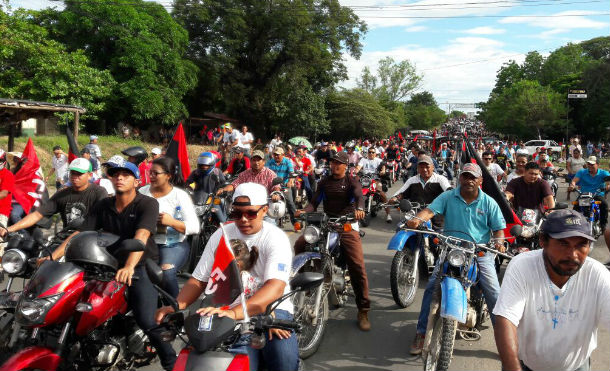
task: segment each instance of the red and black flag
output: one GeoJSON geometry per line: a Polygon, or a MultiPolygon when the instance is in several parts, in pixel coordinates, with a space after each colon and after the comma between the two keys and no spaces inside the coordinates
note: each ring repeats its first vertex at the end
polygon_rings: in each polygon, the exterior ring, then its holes
{"type": "Polygon", "coordinates": [[[15,183],[13,195],[15,199],[22,207],[26,214],[27,214],[34,208],[39,206],[41,202],[48,200],[48,192],[45,183],[39,160],[37,156],[36,151],[30,137],[21,156],[19,168],[15,174],[15,183]]]}
{"type": "Polygon", "coordinates": [[[210,276],[205,289],[205,305],[217,307],[226,306],[232,304],[244,292],[241,280],[241,276],[238,265],[223,226],[221,226],[222,235],[216,250],[213,264],[210,272],[210,276]]]}
{"type": "Polygon", "coordinates": [[[178,184],[183,183],[188,177],[191,171],[188,156],[186,141],[182,123],[180,122],[171,141],[167,147],[166,156],[172,158],[178,168],[177,180],[178,184]]]}
{"type": "Polygon", "coordinates": [[[506,227],[504,233],[508,241],[512,242],[513,238],[509,238],[510,234],[510,230],[515,224],[523,225],[512,209],[509,203],[497,182],[492,176],[471,143],[467,140],[467,136],[464,141],[466,148],[466,150],[462,158],[466,162],[470,162],[478,164],[481,169],[483,177],[483,182],[481,187],[483,191],[497,202],[500,208],[506,223],[506,227]]]}
{"type": "Polygon", "coordinates": [[[437,150],[436,144],[437,130],[435,129],[433,133],[433,145],[432,150],[433,148],[433,153],[436,153],[436,148],[437,150]]]}
{"type": "Polygon", "coordinates": [[[69,127],[66,127],[66,133],[68,144],[68,158],[69,162],[71,162],[75,159],[79,157],[80,157],[80,152],[78,148],[78,145],[69,127]]]}

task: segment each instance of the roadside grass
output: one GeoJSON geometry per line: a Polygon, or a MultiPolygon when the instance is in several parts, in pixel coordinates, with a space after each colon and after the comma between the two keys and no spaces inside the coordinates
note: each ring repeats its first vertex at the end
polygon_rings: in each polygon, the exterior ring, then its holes
{"type": "MultiPolygon", "coordinates": [[[[35,149],[45,175],[49,173],[52,165],[51,161],[53,155],[52,148],[57,145],[61,146],[64,152],[68,153],[68,147],[67,138],[64,134],[54,136],[36,136],[32,138],[35,149]]],[[[146,149],[149,153],[152,148],[162,146],[158,143],[152,143],[131,139],[125,139],[115,136],[99,136],[98,143],[102,152],[104,161],[116,154],[121,154],[121,150],[131,146],[141,146],[146,149]]],[[[212,149],[211,146],[196,145],[187,143],[187,148],[189,155],[189,162],[193,170],[196,166],[196,159],[200,153],[212,149]]],[[[28,140],[28,137],[16,137],[14,151],[19,152],[23,151],[28,140]]],[[[80,135],[77,140],[80,151],[89,141],[89,135],[80,135]]],[[[7,150],[8,136],[0,136],[0,148],[7,150]]]]}

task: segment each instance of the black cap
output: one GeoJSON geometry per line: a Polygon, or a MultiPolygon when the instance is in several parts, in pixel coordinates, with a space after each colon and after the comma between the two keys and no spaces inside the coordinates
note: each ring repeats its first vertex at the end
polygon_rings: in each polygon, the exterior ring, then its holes
{"type": "Polygon", "coordinates": [[[546,220],[542,225],[542,231],[547,234],[552,238],[557,239],[561,239],[571,237],[583,237],[591,241],[595,241],[594,237],[590,235],[588,222],[584,216],[576,211],[568,209],[561,210],[557,210],[549,214],[546,220]]]}
{"type": "Polygon", "coordinates": [[[336,161],[345,164],[347,164],[349,160],[349,156],[348,155],[346,152],[337,152],[336,154],[332,156],[331,161],[336,161]]]}

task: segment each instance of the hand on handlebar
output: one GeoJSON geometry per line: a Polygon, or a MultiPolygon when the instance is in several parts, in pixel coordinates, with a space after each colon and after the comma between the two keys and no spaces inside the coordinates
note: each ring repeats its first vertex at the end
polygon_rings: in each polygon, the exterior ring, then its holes
{"type": "Polygon", "coordinates": [[[421,225],[422,221],[418,219],[414,218],[411,219],[407,221],[407,225],[409,228],[416,229],[421,225]]]}
{"type": "MultiPolygon", "coordinates": [[[[279,201],[280,200],[280,196],[277,194],[273,194],[271,197],[272,201],[275,202],[279,201]]],[[[296,217],[296,214],[295,215],[296,217]]]]}
{"type": "Polygon", "coordinates": [[[287,330],[275,328],[271,328],[270,330],[269,328],[269,341],[273,340],[274,336],[274,334],[277,339],[283,340],[281,339],[289,339],[292,334],[292,332],[287,330]]]}
{"type": "Polygon", "coordinates": [[[354,213],[354,217],[356,220],[360,220],[364,219],[365,215],[365,212],[362,210],[356,210],[354,213]]]}
{"type": "Polygon", "coordinates": [[[158,309],[155,314],[155,323],[160,324],[165,316],[169,314],[173,313],[176,311],[170,306],[165,306],[158,309]]]}
{"type": "Polygon", "coordinates": [[[504,253],[506,252],[506,248],[505,246],[502,242],[498,241],[494,244],[495,249],[502,253],[504,253]]]}
{"type": "Polygon", "coordinates": [[[212,307],[207,307],[203,308],[199,308],[196,312],[202,316],[212,316],[216,314],[220,317],[228,317],[234,320],[236,320],[236,314],[234,310],[230,309],[225,310],[220,308],[212,307]]]}

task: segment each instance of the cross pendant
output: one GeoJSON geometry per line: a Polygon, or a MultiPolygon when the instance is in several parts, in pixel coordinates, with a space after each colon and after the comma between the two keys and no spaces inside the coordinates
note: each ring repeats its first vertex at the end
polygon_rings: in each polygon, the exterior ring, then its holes
{"type": "Polygon", "coordinates": [[[555,329],[557,324],[558,324],[558,320],[555,318],[552,319],[553,323],[553,329],[555,329]]]}

